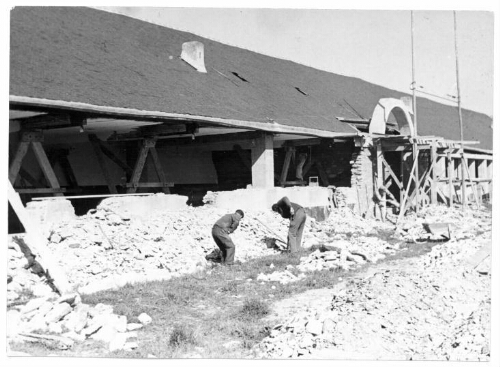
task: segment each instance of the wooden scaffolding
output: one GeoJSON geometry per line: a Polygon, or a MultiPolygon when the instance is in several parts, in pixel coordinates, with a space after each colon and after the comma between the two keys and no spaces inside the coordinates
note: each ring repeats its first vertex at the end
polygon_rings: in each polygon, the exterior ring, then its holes
{"type": "MultiPolygon", "coordinates": [[[[486,150],[463,147],[460,142],[447,140],[434,136],[422,137],[384,136],[373,140],[374,150],[376,154],[374,162],[374,190],[379,190],[382,197],[381,206],[386,205],[386,190],[399,196],[399,218],[403,217],[408,209],[413,208],[418,212],[420,206],[430,204],[444,203],[451,207],[456,203],[460,203],[464,209],[470,204],[474,204],[478,207],[485,201],[492,202],[492,152],[486,150]],[[386,158],[387,152],[400,152],[399,162],[392,160],[390,164],[386,158]]],[[[476,142],[463,142],[469,145],[476,142]]]]}

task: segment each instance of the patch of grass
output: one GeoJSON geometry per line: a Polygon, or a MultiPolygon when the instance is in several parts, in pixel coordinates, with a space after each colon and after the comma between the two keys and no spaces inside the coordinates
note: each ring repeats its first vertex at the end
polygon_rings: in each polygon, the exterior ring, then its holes
{"type": "Polygon", "coordinates": [[[221,292],[236,294],[238,293],[238,285],[236,281],[229,281],[222,287],[220,289],[221,292]]]}
{"type": "MultiPolygon", "coordinates": [[[[127,316],[128,322],[135,322],[138,315],[144,312],[152,317],[154,322],[138,331],[139,348],[131,352],[115,352],[110,354],[106,348],[95,350],[91,356],[115,356],[121,358],[146,358],[150,354],[160,358],[182,358],[190,353],[202,353],[204,358],[243,358],[247,356],[251,347],[268,335],[271,325],[266,324],[271,313],[272,303],[310,289],[331,288],[338,282],[338,277],[349,278],[365,268],[373,265],[368,263],[359,268],[347,272],[340,269],[308,272],[305,279],[285,284],[274,282],[259,283],[255,281],[258,274],[284,270],[289,265],[299,265],[301,257],[309,256],[310,250],[303,250],[295,254],[284,253],[251,260],[235,267],[216,267],[202,274],[188,275],[164,281],[155,281],[144,284],[127,285],[117,290],[106,291],[82,296],[83,302],[92,305],[103,303],[113,305],[115,313],[127,316]],[[226,349],[223,345],[233,340],[240,341],[239,347],[226,349]],[[247,281],[250,277],[253,281],[247,281]]],[[[86,351],[92,350],[92,345],[76,343],[74,351],[69,351],[64,355],[84,356],[86,351]]],[[[431,246],[418,244],[408,255],[428,250],[431,246]]],[[[290,271],[297,275],[297,268],[290,271]]]]}
{"type": "Polygon", "coordinates": [[[190,328],[189,326],[176,324],[174,327],[170,335],[168,344],[172,347],[177,348],[188,345],[197,345],[197,340],[194,329],[190,328]]]}
{"type": "Polygon", "coordinates": [[[232,330],[230,334],[235,337],[241,339],[243,343],[243,347],[246,349],[250,349],[257,343],[269,335],[270,332],[268,327],[264,327],[259,324],[253,324],[242,322],[237,327],[232,330]]]}
{"type": "Polygon", "coordinates": [[[268,304],[258,299],[247,299],[238,313],[243,317],[249,319],[259,319],[265,316],[270,313],[270,308],[268,304]]]}

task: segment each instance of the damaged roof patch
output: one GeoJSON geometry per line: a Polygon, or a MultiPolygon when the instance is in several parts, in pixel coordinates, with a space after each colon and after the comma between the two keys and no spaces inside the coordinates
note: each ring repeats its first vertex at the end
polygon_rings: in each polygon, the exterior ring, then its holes
{"type": "Polygon", "coordinates": [[[241,80],[248,83],[248,80],[247,80],[241,76],[237,73],[236,72],[232,72],[232,74],[239,78],[241,80]]]}
{"type": "Polygon", "coordinates": [[[301,90],[300,88],[296,87],[294,88],[300,93],[307,96],[308,94],[301,90]]]}

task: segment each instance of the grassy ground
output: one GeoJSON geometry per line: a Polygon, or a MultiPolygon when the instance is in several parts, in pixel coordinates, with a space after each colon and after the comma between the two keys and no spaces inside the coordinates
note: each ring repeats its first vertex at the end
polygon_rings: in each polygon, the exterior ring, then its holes
{"type": "MultiPolygon", "coordinates": [[[[138,322],[137,317],[142,313],[146,313],[154,319],[151,324],[138,331],[138,348],[131,352],[120,351],[109,353],[102,344],[91,340],[78,344],[71,351],[52,351],[36,346],[30,346],[25,344],[13,345],[12,349],[40,356],[55,353],[59,355],[71,356],[145,358],[152,356],[159,358],[252,358],[251,347],[267,336],[274,324],[269,326],[264,319],[269,313],[274,302],[311,289],[331,288],[338,282],[338,278],[354,276],[373,264],[367,264],[360,268],[348,272],[340,271],[319,271],[308,273],[306,278],[300,281],[284,284],[273,282],[261,283],[255,280],[259,274],[285,270],[286,265],[299,265],[301,257],[309,255],[310,251],[305,250],[294,254],[284,253],[252,260],[237,266],[229,267],[218,266],[208,271],[164,281],[151,282],[146,284],[128,285],[118,290],[111,290],[83,296],[83,302],[92,305],[102,303],[114,305],[114,313],[127,316],[128,322],[138,322]]],[[[387,259],[392,261],[405,257],[417,256],[430,250],[433,244],[409,244],[407,249],[387,259]]],[[[291,270],[297,275],[299,271],[291,270]]]]}

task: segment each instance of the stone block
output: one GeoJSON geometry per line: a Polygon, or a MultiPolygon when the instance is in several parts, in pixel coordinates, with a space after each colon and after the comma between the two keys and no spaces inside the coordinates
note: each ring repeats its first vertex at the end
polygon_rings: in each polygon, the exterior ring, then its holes
{"type": "Polygon", "coordinates": [[[151,323],[152,322],[152,318],[148,315],[145,313],[143,313],[138,316],[138,320],[144,325],[147,325],[151,323]]]}
{"type": "Polygon", "coordinates": [[[321,321],[317,320],[311,320],[307,323],[306,327],[306,331],[311,334],[314,335],[320,335],[322,332],[323,325],[322,325],[321,321]]]}
{"type": "Polygon", "coordinates": [[[63,221],[69,221],[75,219],[76,217],[74,208],[69,200],[60,199],[56,200],[31,201],[26,204],[26,209],[31,219],[46,231],[54,224],[59,224],[63,221]]]}
{"type": "Polygon", "coordinates": [[[24,314],[34,311],[40,308],[47,301],[47,297],[43,297],[39,298],[32,299],[21,309],[21,313],[24,314]]]}
{"type": "Polygon", "coordinates": [[[68,314],[72,311],[72,307],[67,303],[58,303],[60,304],[55,304],[53,308],[45,315],[45,320],[47,324],[60,321],[62,319],[68,314]]]}

